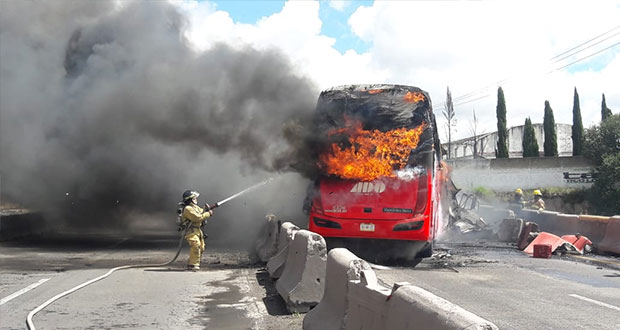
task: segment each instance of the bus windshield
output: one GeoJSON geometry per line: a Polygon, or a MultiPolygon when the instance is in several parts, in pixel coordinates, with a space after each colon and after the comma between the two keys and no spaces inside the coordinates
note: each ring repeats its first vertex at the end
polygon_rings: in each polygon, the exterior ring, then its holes
{"type": "Polygon", "coordinates": [[[322,137],[319,156],[319,167],[324,175],[345,179],[372,180],[383,177],[397,177],[417,167],[430,168],[432,164],[432,149],[434,134],[434,121],[428,96],[425,92],[415,87],[386,85],[346,86],[323,91],[319,99],[315,121],[315,125],[318,135],[322,137]]]}

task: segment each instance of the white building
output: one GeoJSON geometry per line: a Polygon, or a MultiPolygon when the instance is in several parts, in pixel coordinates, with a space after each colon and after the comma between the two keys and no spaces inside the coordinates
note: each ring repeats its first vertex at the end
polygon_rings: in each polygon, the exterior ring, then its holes
{"type": "MultiPolygon", "coordinates": [[[[555,124],[556,128],[558,151],[558,156],[563,157],[572,156],[572,125],[566,124],[555,124]]],[[[477,158],[483,158],[490,159],[495,158],[495,151],[497,147],[497,142],[498,136],[497,132],[481,134],[477,139],[477,158]]],[[[508,129],[507,143],[509,151],[509,158],[522,158],[522,142],[524,125],[513,127],[508,129]]],[[[474,137],[469,137],[451,142],[451,159],[472,159],[474,150],[474,137]]],[[[543,124],[533,124],[535,134],[539,147],[540,155],[544,157],[544,133],[543,124]]],[[[444,150],[448,151],[448,144],[443,142],[442,146],[444,150]]]]}

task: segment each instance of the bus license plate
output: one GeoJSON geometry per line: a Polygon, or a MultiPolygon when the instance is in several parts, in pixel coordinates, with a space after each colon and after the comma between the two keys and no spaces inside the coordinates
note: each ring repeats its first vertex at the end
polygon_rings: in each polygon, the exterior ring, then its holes
{"type": "Polygon", "coordinates": [[[361,223],[360,226],[360,231],[373,232],[375,231],[375,225],[372,223],[361,223]]]}

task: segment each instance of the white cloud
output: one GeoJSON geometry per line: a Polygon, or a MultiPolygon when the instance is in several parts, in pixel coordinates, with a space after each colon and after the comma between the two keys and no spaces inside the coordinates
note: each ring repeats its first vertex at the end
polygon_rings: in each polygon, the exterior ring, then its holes
{"type": "Polygon", "coordinates": [[[336,85],[352,83],[365,83],[384,80],[387,75],[380,70],[370,70],[371,54],[359,54],[351,49],[343,54],[333,47],[336,40],[321,34],[322,22],[319,17],[319,1],[290,1],[285,3],[282,11],[261,19],[255,24],[235,23],[227,12],[215,10],[214,6],[205,2],[183,2],[179,7],[188,15],[191,28],[187,31],[186,36],[198,51],[207,49],[218,43],[226,43],[235,47],[251,46],[260,49],[276,48],[288,55],[300,74],[308,76],[314,80],[319,88],[323,89],[336,85]]]}
{"type": "Polygon", "coordinates": [[[343,11],[346,8],[351,5],[352,1],[340,0],[329,0],[329,6],[334,9],[339,11],[343,11]]]}
{"type": "MultiPolygon", "coordinates": [[[[358,8],[348,21],[353,33],[372,46],[367,52],[360,54],[352,50],[341,53],[334,48],[335,39],[320,34],[322,23],[319,17],[319,3],[315,1],[288,1],[280,12],[261,19],[255,24],[235,23],[229,14],[205,2],[185,2],[180,7],[187,12],[192,27],[186,35],[197,49],[207,49],[219,41],[238,47],[249,45],[260,49],[277,48],[289,57],[301,74],[311,77],[321,89],[337,85],[355,83],[395,83],[415,85],[429,91],[437,110],[441,109],[448,85],[454,98],[478,90],[474,97],[464,99],[483,98],[467,103],[455,102],[459,124],[457,136],[467,136],[472,109],[476,109],[483,130],[490,132],[496,129],[495,111],[497,87],[501,85],[506,95],[509,126],[521,125],[528,115],[535,122],[542,122],[544,101],[549,99],[558,123],[572,123],[573,88],[577,87],[580,97],[584,127],[596,123],[600,118],[601,93],[605,93],[608,106],[615,112],[620,111],[620,90],[616,88],[620,70],[620,46],[615,46],[615,58],[600,71],[583,71],[572,73],[562,69],[550,75],[546,73],[562,65],[549,63],[552,57],[614,27],[620,14],[620,2],[524,1],[470,2],[432,2],[376,1],[370,6],[358,8]]],[[[573,60],[587,55],[599,48],[594,47],[574,56],[573,60]]],[[[598,47],[620,41],[619,34],[598,47]]],[[[442,117],[439,111],[435,113],[441,123],[442,117]]],[[[570,63],[569,58],[560,63],[570,63]]],[[[329,2],[332,7],[340,4],[329,2]]]]}
{"type": "MultiPolygon", "coordinates": [[[[613,89],[620,74],[618,64],[620,52],[616,51],[616,59],[599,72],[579,72],[571,74],[564,69],[552,74],[543,74],[562,65],[551,65],[550,58],[613,27],[620,15],[620,9],[617,2],[569,2],[565,1],[525,2],[376,2],[372,6],[359,8],[349,20],[353,33],[373,45],[369,52],[372,58],[371,66],[381,68],[388,73],[387,81],[417,85],[429,91],[435,102],[435,108],[440,109],[449,84],[454,98],[484,88],[475,97],[488,96],[477,101],[455,106],[460,121],[458,136],[466,136],[472,108],[475,108],[484,129],[489,132],[496,129],[495,110],[498,82],[508,79],[500,84],[506,95],[509,125],[521,125],[527,115],[535,122],[542,122],[544,100],[549,100],[558,123],[572,123],[573,88],[577,87],[580,96],[583,121],[586,127],[600,120],[601,93],[605,92],[610,107],[620,108],[620,91],[613,89]]],[[[577,55],[573,60],[594,52],[596,47],[577,55]]],[[[620,36],[607,41],[608,46],[620,40],[620,36]]],[[[567,59],[561,63],[570,63],[567,59]]]]}

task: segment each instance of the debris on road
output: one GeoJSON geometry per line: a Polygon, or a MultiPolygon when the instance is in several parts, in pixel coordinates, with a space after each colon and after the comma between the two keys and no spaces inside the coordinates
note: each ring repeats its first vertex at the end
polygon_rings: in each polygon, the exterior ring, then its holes
{"type": "Polygon", "coordinates": [[[533,257],[536,258],[543,258],[547,259],[551,257],[552,253],[552,245],[548,244],[537,244],[533,246],[533,257]]]}
{"type": "Polygon", "coordinates": [[[473,234],[478,238],[490,238],[493,234],[491,227],[479,214],[478,210],[479,206],[479,201],[477,196],[471,194],[467,194],[459,191],[453,199],[449,211],[449,219],[448,228],[452,231],[460,235],[473,234]]]}
{"type": "Polygon", "coordinates": [[[520,232],[519,238],[517,242],[517,248],[520,250],[524,250],[535,238],[540,231],[537,223],[531,222],[526,222],[523,226],[520,232]]]}
{"type": "Polygon", "coordinates": [[[561,237],[561,238],[570,243],[582,254],[591,252],[592,249],[591,249],[593,242],[586,237],[578,234],[579,235],[565,235],[561,237]]]}
{"type": "Polygon", "coordinates": [[[549,245],[551,254],[557,250],[567,253],[572,253],[583,254],[590,251],[592,243],[587,237],[579,235],[567,235],[560,237],[550,233],[544,232],[540,232],[532,242],[525,248],[524,252],[530,255],[535,255],[536,246],[549,245]]]}

